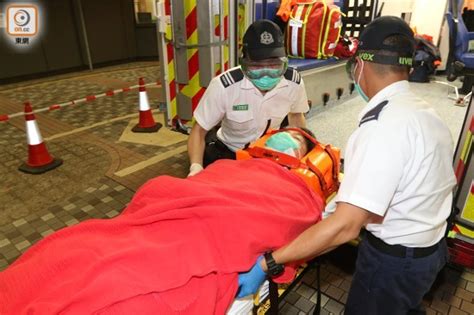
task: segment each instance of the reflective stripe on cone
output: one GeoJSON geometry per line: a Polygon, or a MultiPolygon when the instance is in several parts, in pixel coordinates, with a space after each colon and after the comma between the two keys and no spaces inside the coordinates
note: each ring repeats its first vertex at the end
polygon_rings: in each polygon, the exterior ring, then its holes
{"type": "Polygon", "coordinates": [[[62,160],[53,158],[49,153],[42,137],[31,106],[30,102],[26,102],[24,110],[25,117],[28,148],[28,160],[19,167],[19,170],[31,174],[40,174],[53,169],[62,164],[62,160]]]}
{"type": "Polygon", "coordinates": [[[144,80],[145,79],[141,78],[139,80],[139,122],[136,126],[132,128],[132,132],[136,132],[147,133],[157,132],[163,125],[155,122],[153,116],[149,103],[144,80]]]}

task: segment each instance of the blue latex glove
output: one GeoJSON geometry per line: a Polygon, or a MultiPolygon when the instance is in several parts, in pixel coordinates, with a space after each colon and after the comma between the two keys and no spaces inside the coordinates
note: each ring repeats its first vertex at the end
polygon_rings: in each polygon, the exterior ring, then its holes
{"type": "Polygon", "coordinates": [[[266,279],[267,274],[263,271],[261,267],[260,262],[263,258],[263,256],[260,256],[254,266],[247,272],[243,273],[239,273],[238,280],[239,288],[237,298],[241,298],[246,296],[255,294],[266,279]]]}

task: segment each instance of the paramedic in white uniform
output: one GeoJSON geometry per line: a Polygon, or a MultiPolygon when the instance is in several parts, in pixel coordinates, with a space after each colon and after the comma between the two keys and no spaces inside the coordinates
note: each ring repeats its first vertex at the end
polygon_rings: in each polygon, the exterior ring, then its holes
{"type": "Polygon", "coordinates": [[[204,167],[218,159],[235,159],[235,151],[242,148],[247,144],[261,137],[268,128],[278,128],[284,118],[288,115],[289,124],[296,127],[305,127],[304,113],[309,110],[307,97],[303,81],[299,73],[295,70],[287,67],[288,61],[285,51],[283,34],[276,24],[268,20],[258,20],[248,27],[243,39],[243,56],[240,61],[241,66],[229,70],[212,80],[194,112],[196,122],[191,132],[188,142],[188,150],[190,161],[190,176],[197,174],[204,167]],[[212,129],[220,123],[217,135],[212,129]]]}
{"type": "Polygon", "coordinates": [[[449,129],[429,105],[411,92],[407,80],[414,50],[414,39],[412,31],[404,21],[396,17],[385,16],[376,19],[366,26],[361,35],[359,48],[349,70],[359,93],[368,103],[359,115],[359,127],[352,133],[346,148],[344,178],[336,198],[337,206],[335,213],[307,230],[289,244],[260,259],[250,271],[239,276],[240,296],[254,292],[266,275],[262,270],[267,270],[268,276],[274,276],[281,272],[281,264],[317,256],[357,237],[362,227],[367,229],[359,248],[356,266],[344,314],[423,314],[422,297],[428,292],[438,273],[447,262],[447,249],[445,238],[447,219],[450,214],[452,202],[452,189],[456,183],[452,166],[453,144],[449,129]]]}

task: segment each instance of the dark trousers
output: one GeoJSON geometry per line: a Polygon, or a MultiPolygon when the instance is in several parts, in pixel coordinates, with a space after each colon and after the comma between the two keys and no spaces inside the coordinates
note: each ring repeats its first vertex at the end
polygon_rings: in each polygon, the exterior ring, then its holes
{"type": "Polygon", "coordinates": [[[429,291],[439,272],[447,262],[448,252],[445,239],[440,242],[437,250],[428,256],[415,258],[413,254],[413,249],[407,248],[406,257],[402,258],[389,255],[382,252],[369,243],[366,236],[359,245],[356,267],[346,305],[345,314],[350,315],[358,314],[363,315],[385,315],[426,314],[421,303],[424,295],[429,291]]]}
{"type": "Polygon", "coordinates": [[[217,127],[209,131],[206,136],[205,142],[206,142],[204,155],[203,160],[203,166],[205,167],[219,159],[236,159],[236,154],[231,150],[222,142],[217,138],[217,127]]]}

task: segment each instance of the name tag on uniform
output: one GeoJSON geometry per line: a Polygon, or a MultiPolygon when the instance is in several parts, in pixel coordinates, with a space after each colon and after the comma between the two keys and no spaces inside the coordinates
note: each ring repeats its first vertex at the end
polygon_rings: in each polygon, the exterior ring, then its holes
{"type": "Polygon", "coordinates": [[[248,109],[248,104],[241,104],[237,105],[233,105],[232,109],[234,110],[232,111],[247,111],[248,109]]]}

